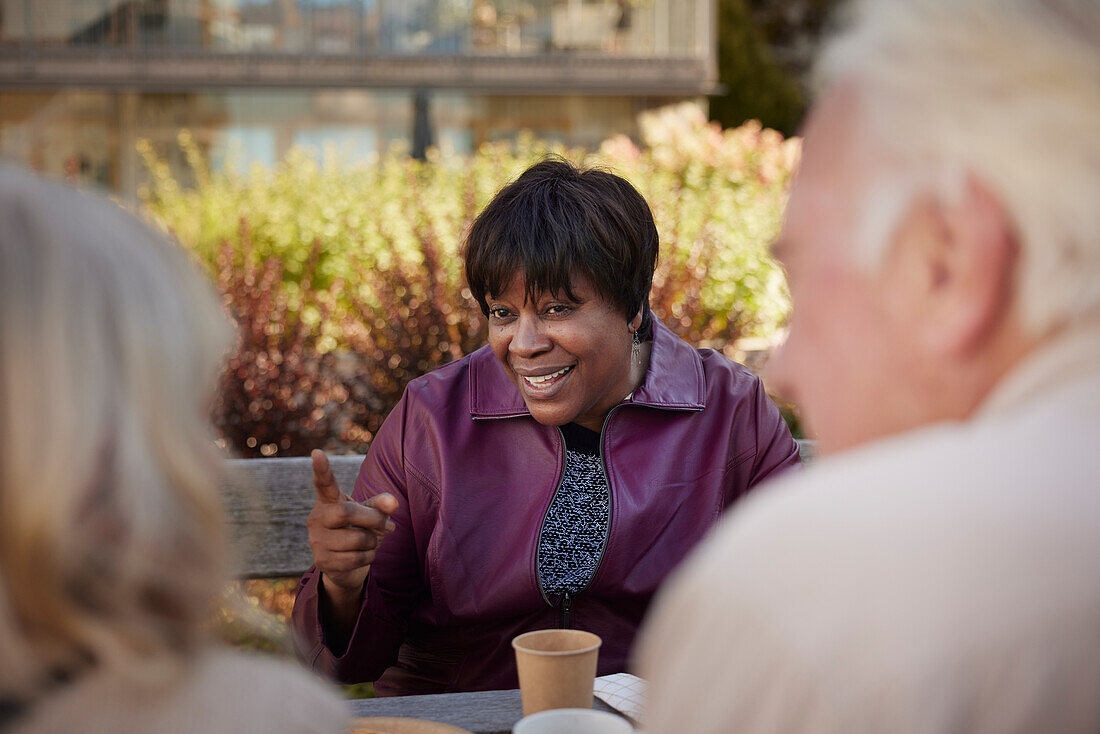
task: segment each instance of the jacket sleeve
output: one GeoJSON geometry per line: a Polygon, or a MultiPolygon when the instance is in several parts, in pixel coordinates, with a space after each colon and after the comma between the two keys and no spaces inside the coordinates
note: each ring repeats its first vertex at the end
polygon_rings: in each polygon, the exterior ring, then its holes
{"type": "Polygon", "coordinates": [[[302,577],[293,609],[291,622],[296,652],[307,667],[324,676],[347,683],[374,681],[397,660],[398,651],[405,637],[409,615],[422,588],[422,564],[412,524],[413,513],[404,462],[404,434],[406,427],[409,391],[405,394],[379,429],[360,470],[352,496],[357,502],[382,493],[389,493],[398,500],[398,509],[391,517],[396,526],[380,545],[365,582],[360,611],[345,651],[333,650],[327,643],[320,606],[320,573],[312,566],[302,577]]]}
{"type": "Polygon", "coordinates": [[[758,377],[755,381],[755,410],[756,448],[755,460],[749,478],[749,488],[792,467],[799,467],[801,463],[798,444],[793,438],[779,409],[766,393],[762,382],[758,377]]]}

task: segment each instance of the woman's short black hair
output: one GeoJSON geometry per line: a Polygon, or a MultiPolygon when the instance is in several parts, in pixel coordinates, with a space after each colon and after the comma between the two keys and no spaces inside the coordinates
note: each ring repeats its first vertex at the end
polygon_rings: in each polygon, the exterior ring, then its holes
{"type": "Polygon", "coordinates": [[[487,315],[489,298],[503,293],[516,273],[524,273],[526,296],[531,299],[542,293],[560,293],[574,300],[572,278],[579,274],[588,279],[595,291],[631,320],[647,301],[658,253],[658,236],[648,203],[627,180],[601,169],[581,169],[563,159],[547,159],[530,167],[517,179],[503,188],[475,220],[465,241],[465,267],[470,290],[487,315]]]}

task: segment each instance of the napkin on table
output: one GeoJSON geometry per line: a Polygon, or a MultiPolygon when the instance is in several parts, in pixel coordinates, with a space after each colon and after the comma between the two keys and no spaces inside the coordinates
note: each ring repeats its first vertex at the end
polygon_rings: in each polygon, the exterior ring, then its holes
{"type": "Polygon", "coordinates": [[[624,714],[636,723],[641,725],[647,689],[647,681],[634,675],[622,673],[596,677],[594,684],[594,694],[608,705],[624,714]]]}

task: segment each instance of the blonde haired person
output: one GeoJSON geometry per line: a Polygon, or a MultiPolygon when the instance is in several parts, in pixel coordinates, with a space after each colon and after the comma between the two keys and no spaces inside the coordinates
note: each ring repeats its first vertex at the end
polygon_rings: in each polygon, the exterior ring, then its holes
{"type": "Polygon", "coordinates": [[[329,689],[293,666],[220,650],[209,638],[206,624],[225,578],[226,546],[218,495],[220,461],[207,417],[220,358],[232,335],[211,291],[179,250],[109,202],[34,179],[28,174],[0,166],[0,460],[0,730],[23,734],[77,730],[84,732],[339,732],[346,721],[341,703],[329,689]]]}
{"type": "Polygon", "coordinates": [[[774,360],[770,386],[797,401],[825,456],[803,474],[778,480],[739,506],[659,599],[644,635],[639,670],[652,681],[648,731],[702,734],[897,733],[920,734],[1100,733],[1100,206],[1100,4],[1093,0],[872,0],[857,4],[852,22],[827,48],[822,65],[826,84],[806,126],[803,156],[775,253],[787,266],[794,308],[788,341],[774,360]]]}

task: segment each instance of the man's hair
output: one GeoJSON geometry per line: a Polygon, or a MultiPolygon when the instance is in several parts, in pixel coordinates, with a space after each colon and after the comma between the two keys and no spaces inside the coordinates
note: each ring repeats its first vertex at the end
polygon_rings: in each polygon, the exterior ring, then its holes
{"type": "Polygon", "coordinates": [[[145,680],[173,671],[201,640],[224,581],[226,543],[218,491],[221,461],[208,417],[220,361],[232,334],[212,289],[180,249],[108,200],[35,179],[31,174],[0,166],[0,353],[0,690],[25,696],[24,686],[44,686],[51,673],[74,672],[87,663],[145,680]]]}
{"type": "Polygon", "coordinates": [[[864,235],[858,244],[872,261],[880,255],[912,196],[923,191],[947,200],[955,198],[970,173],[997,196],[1016,229],[1022,253],[1017,274],[1022,318],[1031,331],[1040,332],[1100,310],[1100,84],[1100,2],[1090,0],[856,0],[845,30],[826,46],[817,70],[820,86],[850,80],[856,84],[875,142],[905,161],[913,175],[907,183],[888,172],[866,189],[864,235]]]}
{"type": "Polygon", "coordinates": [[[574,299],[571,283],[577,275],[585,277],[596,291],[630,320],[648,299],[658,252],[658,237],[651,211],[642,196],[623,178],[599,169],[581,169],[562,159],[549,159],[531,166],[517,179],[503,188],[477,217],[465,241],[465,268],[470,289],[484,312],[488,313],[487,298],[500,295],[518,272],[525,278],[525,294],[529,299],[540,293],[560,293],[574,299]]]}

